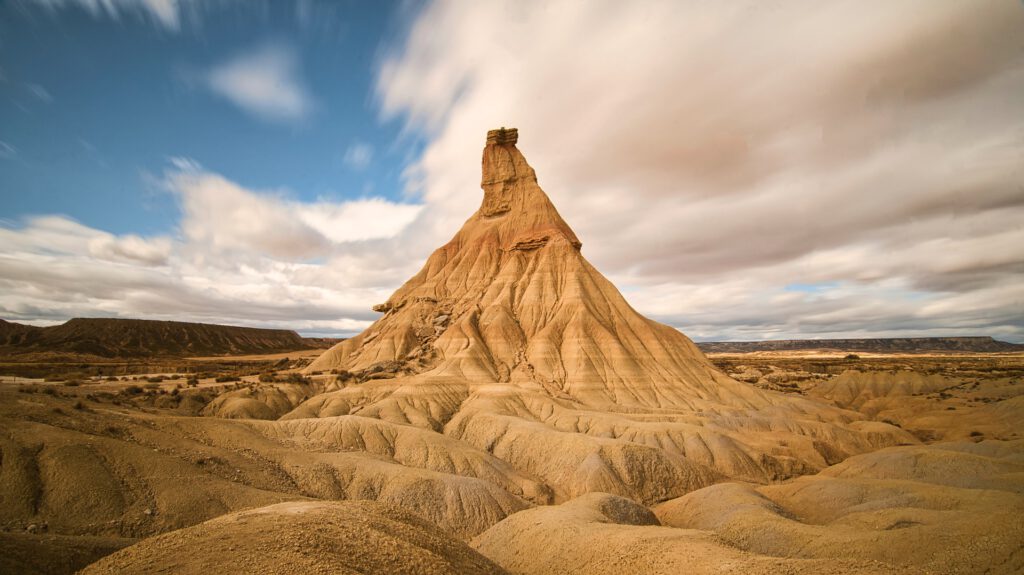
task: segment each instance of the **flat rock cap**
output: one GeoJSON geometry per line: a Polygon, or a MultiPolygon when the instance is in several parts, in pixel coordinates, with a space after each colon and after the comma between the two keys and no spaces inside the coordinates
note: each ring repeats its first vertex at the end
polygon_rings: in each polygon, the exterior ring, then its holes
{"type": "Polygon", "coordinates": [[[486,143],[489,145],[493,144],[498,145],[513,145],[517,143],[518,135],[518,130],[515,128],[503,128],[489,130],[487,134],[487,139],[486,143]]]}

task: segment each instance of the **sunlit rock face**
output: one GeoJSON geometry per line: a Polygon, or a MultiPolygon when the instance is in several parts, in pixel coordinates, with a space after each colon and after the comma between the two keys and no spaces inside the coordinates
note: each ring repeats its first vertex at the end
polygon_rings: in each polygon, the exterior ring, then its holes
{"type": "Polygon", "coordinates": [[[309,367],[310,372],[334,370],[358,375],[297,407],[286,419],[353,414],[431,428],[481,448],[550,486],[556,499],[605,490],[650,502],[684,493],[726,476],[763,481],[816,471],[849,455],[913,438],[893,427],[875,423],[868,431],[857,414],[744,385],[717,371],[683,333],[639,315],[582,254],[580,241],[538,184],[537,175],[518,148],[518,130],[504,128],[488,132],[482,158],[482,204],[448,243],[435,251],[420,271],[376,309],[385,314],[365,332],[330,349],[309,367]]]}

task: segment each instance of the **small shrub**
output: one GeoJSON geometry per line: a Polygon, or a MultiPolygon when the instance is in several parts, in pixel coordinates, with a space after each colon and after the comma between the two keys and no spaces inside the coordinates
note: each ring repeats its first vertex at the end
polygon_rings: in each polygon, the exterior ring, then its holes
{"type": "Polygon", "coordinates": [[[161,376],[154,376],[152,377],[148,377],[147,376],[146,381],[150,383],[160,383],[164,381],[164,378],[161,376]]]}
{"type": "Polygon", "coordinates": [[[856,354],[851,353],[851,354],[846,355],[844,359],[849,360],[856,360],[860,359],[860,356],[856,354]]]}
{"type": "Polygon", "coordinates": [[[223,375],[225,376],[219,376],[215,378],[215,382],[220,383],[237,382],[241,381],[241,378],[237,376],[223,375]]]}
{"type": "Polygon", "coordinates": [[[293,372],[287,374],[284,380],[287,383],[297,384],[301,384],[310,383],[310,379],[306,377],[299,373],[293,372]]]}
{"type": "Polygon", "coordinates": [[[969,433],[970,437],[982,437],[985,435],[981,432],[976,430],[969,433]]]}
{"type": "Polygon", "coordinates": [[[189,378],[186,383],[190,387],[195,387],[199,385],[199,379],[198,379],[194,377],[193,378],[189,378]]]}
{"type": "Polygon", "coordinates": [[[73,404],[73,408],[80,411],[85,409],[85,407],[82,401],[78,400],[73,404]]]}
{"type": "Polygon", "coordinates": [[[137,385],[129,385],[122,390],[122,393],[126,395],[137,395],[143,393],[143,388],[137,385]]]}
{"type": "Polygon", "coordinates": [[[160,386],[158,382],[149,382],[151,383],[147,383],[142,387],[147,390],[154,390],[160,388],[160,386]]]}

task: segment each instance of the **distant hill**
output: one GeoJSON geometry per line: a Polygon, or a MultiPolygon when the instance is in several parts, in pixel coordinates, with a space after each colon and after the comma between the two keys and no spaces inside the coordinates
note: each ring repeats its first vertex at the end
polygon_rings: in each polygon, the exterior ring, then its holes
{"type": "Polygon", "coordinates": [[[75,318],[61,325],[46,327],[31,326],[0,320],[0,357],[37,353],[60,353],[90,355],[106,358],[160,357],[180,357],[202,355],[228,355],[277,353],[321,347],[322,342],[306,340],[291,330],[254,328],[185,322],[102,318],[75,318]]]}
{"type": "Polygon", "coordinates": [[[1024,351],[1024,345],[1004,342],[988,337],[932,337],[928,338],[893,338],[789,340],[731,342],[707,342],[697,343],[698,347],[706,353],[739,353],[771,351],[827,350],[857,352],[890,353],[918,353],[935,352],[984,353],[1024,351]]]}

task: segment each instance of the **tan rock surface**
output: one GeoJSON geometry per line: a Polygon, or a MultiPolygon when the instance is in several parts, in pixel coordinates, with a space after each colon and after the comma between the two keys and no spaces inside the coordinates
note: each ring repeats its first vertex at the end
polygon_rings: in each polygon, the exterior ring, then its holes
{"type": "Polygon", "coordinates": [[[898,447],[851,458],[815,476],[804,477],[782,484],[761,487],[735,483],[718,484],[657,506],[656,513],[663,524],[688,529],[712,531],[726,544],[761,555],[827,559],[872,560],[904,568],[939,573],[1020,573],[1024,568],[1024,519],[1023,444],[1004,445],[997,441],[984,444],[943,444],[926,447],[898,447]]]}
{"type": "Polygon", "coordinates": [[[469,443],[548,483],[559,501],[596,490],[625,495],[647,503],[677,496],[726,476],[761,482],[817,471],[849,455],[917,439],[886,424],[864,425],[859,414],[756,388],[727,377],[712,366],[688,338],[675,329],[644,318],[631,308],[615,287],[584,259],[580,242],[538,185],[536,175],[516,146],[518,133],[491,131],[482,157],[483,204],[449,243],[432,253],[423,268],[379,308],[385,315],[364,332],[328,350],[308,367],[307,372],[331,370],[393,374],[311,398],[284,419],[356,414],[433,429],[469,443]]]}
{"type": "Polygon", "coordinates": [[[217,573],[340,574],[500,574],[504,571],[466,545],[412,514],[389,506],[368,502],[291,502],[226,515],[192,527],[151,538],[96,562],[83,571],[83,575],[133,573],[138,574],[175,573],[183,575],[217,573]]]}
{"type": "Polygon", "coordinates": [[[615,575],[626,573],[669,575],[684,573],[699,575],[728,573],[758,575],[781,574],[870,574],[921,573],[913,569],[904,569],[869,560],[823,558],[777,557],[746,552],[724,543],[713,532],[662,526],[649,510],[629,500],[607,494],[591,493],[558,506],[531,509],[511,516],[474,539],[472,546],[511,572],[536,575],[583,573],[598,575],[615,575]]]}

